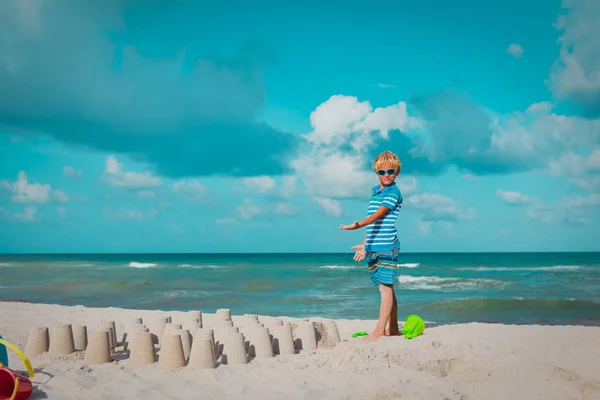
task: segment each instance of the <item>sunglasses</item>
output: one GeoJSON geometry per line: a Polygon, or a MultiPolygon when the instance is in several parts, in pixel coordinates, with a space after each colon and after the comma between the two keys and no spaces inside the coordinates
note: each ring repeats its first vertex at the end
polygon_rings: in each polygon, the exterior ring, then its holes
{"type": "Polygon", "coordinates": [[[377,174],[381,176],[389,175],[393,175],[396,173],[396,169],[394,168],[390,168],[392,169],[382,170],[377,170],[377,174]]]}

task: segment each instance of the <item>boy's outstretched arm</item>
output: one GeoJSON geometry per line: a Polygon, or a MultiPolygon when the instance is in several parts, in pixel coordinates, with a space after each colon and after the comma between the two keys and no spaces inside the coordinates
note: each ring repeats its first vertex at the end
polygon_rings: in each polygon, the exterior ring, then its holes
{"type": "Polygon", "coordinates": [[[380,206],[377,211],[360,222],[358,221],[350,225],[340,225],[339,230],[353,230],[361,228],[367,226],[376,221],[383,218],[391,211],[388,207],[384,206],[380,206]]]}
{"type": "Polygon", "coordinates": [[[354,257],[353,257],[355,261],[359,262],[363,260],[365,258],[366,254],[365,249],[365,245],[367,237],[367,235],[366,234],[361,244],[351,247],[351,250],[356,250],[354,257]]]}

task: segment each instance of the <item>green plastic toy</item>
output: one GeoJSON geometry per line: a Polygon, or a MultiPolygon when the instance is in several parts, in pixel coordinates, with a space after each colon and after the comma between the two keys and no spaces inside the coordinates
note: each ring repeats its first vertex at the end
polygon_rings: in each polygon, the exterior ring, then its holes
{"type": "Polygon", "coordinates": [[[412,339],[424,333],[425,327],[425,323],[422,318],[416,315],[409,315],[406,320],[402,327],[402,332],[406,340],[407,339],[412,339]]]}
{"type": "Polygon", "coordinates": [[[358,332],[357,332],[353,334],[352,335],[353,338],[360,336],[366,336],[369,334],[365,331],[360,331],[358,332]]]}

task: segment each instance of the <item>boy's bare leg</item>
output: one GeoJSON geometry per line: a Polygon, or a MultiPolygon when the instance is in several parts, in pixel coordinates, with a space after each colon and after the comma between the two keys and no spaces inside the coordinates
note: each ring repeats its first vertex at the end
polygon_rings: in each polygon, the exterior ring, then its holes
{"type": "Polygon", "coordinates": [[[379,284],[379,288],[381,295],[380,315],[376,326],[373,332],[362,339],[364,341],[369,341],[376,340],[381,337],[385,335],[385,329],[392,310],[394,299],[394,295],[393,286],[389,285],[379,284]]]}
{"type": "Polygon", "coordinates": [[[400,336],[400,331],[398,323],[398,308],[397,299],[392,287],[393,301],[392,308],[388,322],[386,330],[386,336],[400,336]]]}

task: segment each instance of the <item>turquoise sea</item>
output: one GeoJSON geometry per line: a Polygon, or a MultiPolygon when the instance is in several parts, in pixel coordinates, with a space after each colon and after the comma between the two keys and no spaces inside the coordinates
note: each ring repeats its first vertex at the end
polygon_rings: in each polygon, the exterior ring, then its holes
{"type": "MultiPolygon", "coordinates": [[[[0,255],[0,300],[5,300],[99,307],[117,307],[145,309],[184,310],[191,309],[212,312],[219,308],[230,308],[234,314],[251,313],[278,316],[377,319],[380,293],[369,281],[365,263],[354,263],[351,253],[343,254],[88,254],[66,255],[0,255]]],[[[483,322],[600,325],[600,253],[401,253],[396,290],[399,303],[399,315],[401,319],[413,313],[440,324],[476,321],[483,322]]]]}

